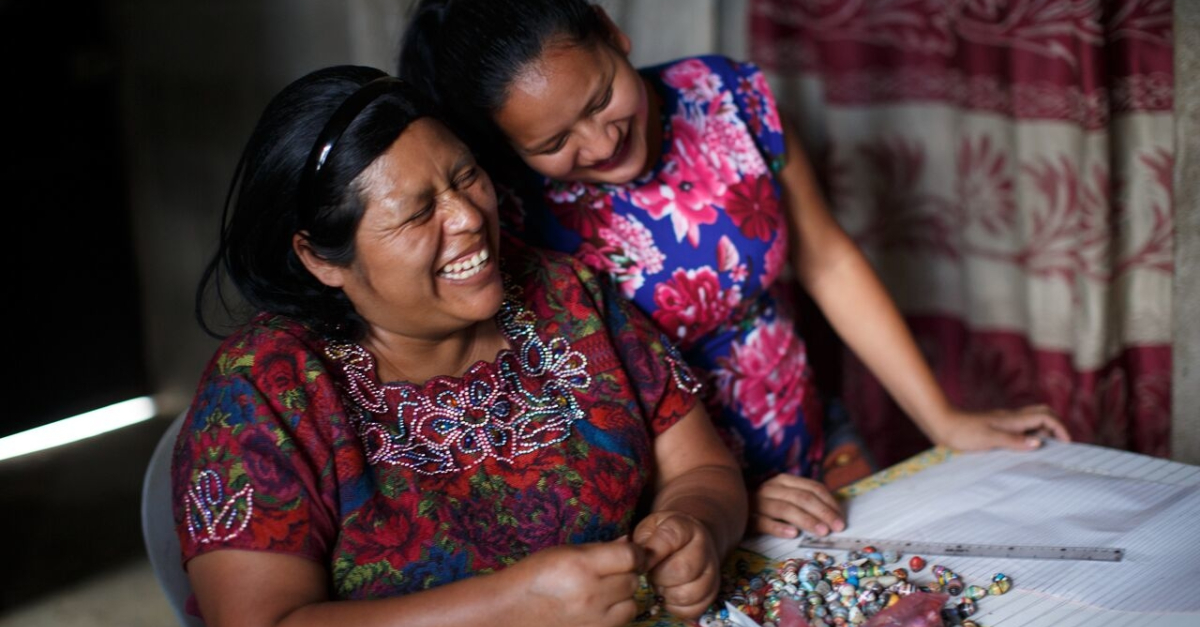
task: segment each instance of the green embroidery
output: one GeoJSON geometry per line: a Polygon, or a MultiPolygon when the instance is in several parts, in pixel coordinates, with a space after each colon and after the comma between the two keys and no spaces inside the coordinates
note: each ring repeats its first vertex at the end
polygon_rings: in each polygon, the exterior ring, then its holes
{"type": "MultiPolygon", "coordinates": [[[[381,494],[390,499],[394,499],[406,493],[410,487],[409,481],[398,473],[383,473],[377,479],[378,488],[381,494]]],[[[426,500],[424,497],[421,502],[423,507],[426,500]]]]}
{"type": "Polygon", "coordinates": [[[485,472],[481,472],[471,477],[469,482],[475,493],[484,498],[490,498],[502,496],[508,492],[508,485],[503,477],[492,475],[485,472]]]}
{"type": "Polygon", "coordinates": [[[343,592],[354,592],[365,588],[370,584],[384,579],[401,581],[402,575],[388,561],[383,560],[366,564],[354,564],[350,556],[339,556],[334,565],[334,579],[340,582],[339,586],[343,592]]]}
{"type": "Polygon", "coordinates": [[[419,518],[429,518],[431,513],[437,509],[438,505],[437,501],[434,497],[426,496],[419,501],[417,513],[419,518]]]}
{"type": "Polygon", "coordinates": [[[497,522],[502,525],[515,528],[518,526],[518,522],[512,511],[498,507],[497,522]]]}
{"type": "Polygon", "coordinates": [[[285,408],[290,410],[302,412],[307,409],[307,396],[301,388],[293,388],[281,393],[278,398],[279,403],[285,408]]]}

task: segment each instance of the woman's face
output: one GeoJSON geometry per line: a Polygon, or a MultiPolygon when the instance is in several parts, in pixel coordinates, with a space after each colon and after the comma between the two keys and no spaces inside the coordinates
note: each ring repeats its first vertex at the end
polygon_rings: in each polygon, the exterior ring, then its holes
{"type": "Polygon", "coordinates": [[[507,99],[495,116],[495,121],[516,151],[530,167],[547,177],[560,180],[621,184],[635,179],[651,166],[650,160],[656,153],[651,149],[648,132],[649,103],[645,84],[627,59],[628,39],[618,33],[613,43],[570,44],[565,42],[548,44],[539,57],[526,65],[513,81],[507,99]]]}
{"type": "Polygon", "coordinates": [[[411,338],[438,339],[495,316],[503,300],[503,287],[498,265],[499,236],[496,199],[490,179],[477,165],[470,151],[442,124],[426,117],[411,124],[398,138],[358,179],[367,206],[355,237],[356,255],[350,266],[331,269],[334,279],[325,283],[341,287],[370,327],[369,334],[389,333],[411,338]]]}

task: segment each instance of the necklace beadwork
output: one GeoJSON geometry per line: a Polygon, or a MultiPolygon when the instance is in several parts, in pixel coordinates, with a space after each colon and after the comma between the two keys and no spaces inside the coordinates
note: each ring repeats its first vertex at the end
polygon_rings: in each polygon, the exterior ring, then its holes
{"type": "Polygon", "coordinates": [[[370,464],[401,465],[423,476],[459,472],[491,459],[509,462],[570,437],[572,424],[585,417],[575,394],[591,385],[587,358],[561,336],[545,341],[535,332],[533,315],[518,303],[519,289],[511,286],[506,276],[506,296],[495,320],[516,348],[501,350],[494,362],[478,362],[461,377],[435,377],[421,386],[405,382],[382,384],[375,382],[375,358],[359,344],[329,343],[324,353],[340,367],[345,379],[341,389],[357,413],[354,419],[370,464]]]}

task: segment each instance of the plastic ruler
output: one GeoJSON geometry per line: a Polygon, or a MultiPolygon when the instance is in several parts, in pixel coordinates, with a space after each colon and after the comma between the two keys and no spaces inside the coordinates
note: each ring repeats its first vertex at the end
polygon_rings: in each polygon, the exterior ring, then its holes
{"type": "Polygon", "coordinates": [[[881,551],[894,551],[908,555],[938,555],[976,557],[990,557],[1020,559],[1047,559],[1119,562],[1123,559],[1124,550],[1119,548],[1097,547],[1020,545],[1004,545],[875,539],[844,537],[814,537],[805,535],[801,538],[799,546],[806,548],[845,550],[859,550],[865,546],[872,546],[881,551]]]}

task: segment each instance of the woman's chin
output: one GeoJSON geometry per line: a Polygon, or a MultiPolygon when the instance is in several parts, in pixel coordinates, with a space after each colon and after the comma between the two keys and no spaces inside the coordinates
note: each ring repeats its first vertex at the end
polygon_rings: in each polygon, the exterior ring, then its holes
{"type": "Polygon", "coordinates": [[[499,266],[493,259],[489,259],[479,271],[468,276],[438,275],[439,293],[443,298],[450,298],[462,304],[464,319],[479,321],[491,319],[499,309],[504,297],[504,288],[499,266]]]}
{"type": "Polygon", "coordinates": [[[633,142],[627,149],[625,154],[618,163],[606,168],[590,168],[583,173],[582,179],[592,183],[615,185],[622,185],[632,182],[645,174],[652,164],[647,163],[646,151],[644,149],[644,144],[640,142],[633,142]]]}

